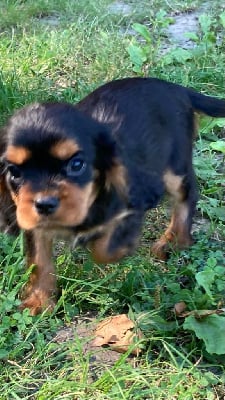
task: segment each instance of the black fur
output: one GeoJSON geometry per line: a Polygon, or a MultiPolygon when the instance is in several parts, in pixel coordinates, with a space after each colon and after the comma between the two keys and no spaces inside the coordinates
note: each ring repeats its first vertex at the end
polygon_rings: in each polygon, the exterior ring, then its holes
{"type": "MultiPolygon", "coordinates": [[[[88,244],[96,258],[107,262],[115,261],[132,252],[137,245],[145,212],[150,209],[157,206],[165,191],[172,195],[174,202],[174,210],[170,225],[155,247],[153,253],[164,259],[167,241],[181,248],[191,243],[191,224],[197,198],[196,182],[192,164],[192,147],[195,134],[195,112],[201,112],[216,117],[225,117],[225,101],[201,94],[178,85],[151,78],[128,78],[108,83],[93,92],[74,106],[61,103],[32,105],[16,112],[3,130],[0,144],[1,154],[1,165],[0,228],[6,232],[16,232],[19,228],[16,218],[16,207],[14,202],[24,185],[28,185],[34,198],[33,202],[37,212],[36,194],[41,193],[41,201],[46,191],[54,192],[62,180],[73,185],[82,193],[90,182],[94,182],[95,196],[84,218],[73,224],[65,223],[62,217],[59,224],[54,225],[54,213],[40,217],[36,226],[26,231],[28,263],[37,263],[37,269],[31,281],[24,307],[29,307],[32,313],[37,313],[45,306],[54,291],[54,284],[49,284],[49,290],[43,282],[52,271],[48,247],[40,256],[39,244],[48,230],[55,236],[64,232],[76,238],[78,243],[88,244]],[[78,144],[80,157],[85,166],[83,173],[75,175],[72,171],[75,154],[65,160],[57,159],[51,152],[54,145],[65,139],[72,139],[78,144]],[[30,151],[32,155],[18,165],[14,165],[7,157],[7,148],[14,145],[15,152],[21,147],[30,151]],[[49,258],[50,267],[45,269],[41,262],[49,258]],[[16,168],[18,177],[13,176],[13,168],[16,168]]],[[[57,198],[54,204],[56,212],[61,200],[57,198]]],[[[53,194],[48,198],[43,200],[51,203],[53,194]]]]}

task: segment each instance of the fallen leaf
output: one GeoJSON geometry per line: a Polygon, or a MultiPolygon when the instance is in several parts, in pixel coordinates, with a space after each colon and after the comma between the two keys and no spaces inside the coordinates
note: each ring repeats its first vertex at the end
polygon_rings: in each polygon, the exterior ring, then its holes
{"type": "MultiPolygon", "coordinates": [[[[142,335],[139,329],[138,333],[134,330],[135,326],[133,322],[124,314],[113,316],[108,318],[99,323],[95,330],[94,335],[95,337],[91,345],[97,347],[106,346],[110,346],[111,349],[123,353],[127,351],[130,345],[134,346],[135,340],[141,339],[142,335]]],[[[133,347],[131,353],[135,355],[139,354],[141,350],[138,345],[133,347]]]]}
{"type": "Polygon", "coordinates": [[[211,310],[195,310],[184,312],[180,313],[182,314],[177,315],[182,318],[185,318],[189,316],[193,316],[197,319],[203,319],[211,315],[218,315],[225,314],[225,309],[223,308],[219,309],[211,310]]]}

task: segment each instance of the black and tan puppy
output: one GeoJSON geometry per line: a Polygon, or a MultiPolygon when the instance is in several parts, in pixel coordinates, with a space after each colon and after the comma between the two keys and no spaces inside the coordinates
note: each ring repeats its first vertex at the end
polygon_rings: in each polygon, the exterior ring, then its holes
{"type": "Polygon", "coordinates": [[[195,112],[201,112],[216,117],[225,116],[225,101],[203,95],[180,86],[156,79],[130,78],[111,82],[97,89],[75,106],[61,103],[47,104],[34,104],[17,111],[11,118],[2,132],[0,147],[1,155],[1,181],[0,210],[1,214],[0,229],[13,234],[20,229],[25,231],[27,265],[35,264],[22,306],[29,307],[32,314],[36,314],[44,308],[53,306],[56,287],[54,267],[52,261],[52,242],[55,237],[73,238],[77,243],[87,245],[98,262],[113,262],[132,252],[137,246],[143,220],[147,210],[157,206],[165,191],[171,195],[173,200],[172,219],[166,231],[153,247],[153,253],[160,258],[165,258],[169,243],[178,248],[184,248],[191,244],[191,224],[197,198],[196,186],[192,163],[192,144],[195,133],[195,112]]]}

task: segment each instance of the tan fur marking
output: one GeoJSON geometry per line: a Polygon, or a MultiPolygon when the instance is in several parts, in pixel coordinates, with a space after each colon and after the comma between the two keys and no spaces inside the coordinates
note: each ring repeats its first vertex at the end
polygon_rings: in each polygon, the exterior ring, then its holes
{"type": "Polygon", "coordinates": [[[38,223],[40,219],[33,206],[34,200],[34,194],[31,190],[28,184],[26,184],[20,188],[18,194],[11,193],[12,198],[16,206],[17,207],[16,212],[17,221],[20,227],[21,228],[27,230],[35,228],[38,223]]]}
{"type": "Polygon", "coordinates": [[[6,159],[10,162],[14,164],[20,165],[22,164],[31,158],[32,154],[31,151],[24,147],[20,146],[15,146],[11,145],[7,147],[6,154],[6,159]]]}
{"type": "Polygon", "coordinates": [[[152,251],[157,258],[164,260],[167,258],[167,253],[170,247],[178,248],[179,249],[183,249],[187,247],[192,243],[192,239],[189,231],[188,224],[188,219],[190,211],[188,204],[184,199],[183,178],[182,176],[175,175],[171,170],[167,170],[163,177],[167,192],[172,196],[174,203],[174,207],[170,223],[168,227],[160,238],[152,247],[152,251]]]}
{"type": "Polygon", "coordinates": [[[62,182],[59,188],[60,206],[54,215],[54,219],[61,222],[62,225],[70,226],[74,226],[83,222],[86,217],[93,202],[95,200],[96,194],[95,186],[93,182],[88,183],[85,187],[81,188],[74,184],[71,184],[67,182],[62,182]]]}
{"type": "Polygon", "coordinates": [[[174,241],[176,245],[180,248],[183,248],[190,244],[189,240],[190,240],[189,234],[187,237],[187,221],[189,213],[189,210],[187,205],[184,201],[183,203],[177,204],[172,215],[171,221],[168,227],[163,236],[169,241],[174,241]]]}
{"type": "Polygon", "coordinates": [[[29,248],[28,252],[29,255],[27,261],[28,267],[33,264],[34,266],[33,270],[30,276],[28,285],[27,285],[23,294],[23,302],[21,308],[29,308],[31,315],[35,315],[44,310],[45,309],[52,310],[55,304],[53,296],[55,295],[56,289],[56,279],[54,266],[52,262],[52,238],[50,232],[45,233],[43,230],[38,230],[33,232],[34,242],[35,246],[34,250],[34,254],[29,254],[29,248]]]}
{"type": "Polygon", "coordinates": [[[115,163],[107,173],[106,178],[106,188],[109,189],[111,185],[114,186],[117,191],[121,196],[122,197],[127,197],[127,182],[126,175],[127,175],[125,167],[117,161],[115,163]]]}
{"type": "MultiPolygon", "coordinates": [[[[111,219],[109,223],[104,226],[104,230],[101,237],[91,242],[90,247],[91,252],[94,260],[99,263],[105,263],[103,264],[109,263],[116,262],[128,254],[130,250],[126,247],[119,247],[109,254],[108,248],[111,238],[116,228],[120,223],[120,221],[127,217],[129,215],[133,213],[127,210],[125,210],[111,219]]],[[[138,238],[137,241],[134,247],[136,247],[138,243],[138,238]]]]}
{"type": "Polygon", "coordinates": [[[176,203],[170,223],[166,230],[160,238],[152,247],[152,251],[155,256],[164,261],[167,257],[167,253],[170,247],[170,246],[174,248],[183,249],[189,247],[192,243],[192,239],[187,227],[187,222],[189,214],[189,210],[188,206],[186,202],[176,203]]]}
{"type": "Polygon", "coordinates": [[[18,197],[17,196],[14,192],[10,191],[10,194],[12,199],[15,204],[16,205],[17,205],[17,201],[18,197]]]}
{"type": "Polygon", "coordinates": [[[91,248],[91,250],[92,256],[95,262],[99,263],[103,263],[103,264],[116,262],[120,260],[122,258],[127,255],[128,251],[129,250],[125,247],[121,247],[116,250],[113,254],[109,254],[107,249],[109,244],[110,239],[113,232],[109,232],[101,238],[92,243],[91,248]]]}
{"type": "Polygon", "coordinates": [[[87,215],[90,207],[95,199],[97,194],[96,188],[93,182],[88,183],[85,187],[81,188],[77,185],[62,181],[54,190],[49,189],[42,192],[35,193],[30,189],[29,185],[22,186],[16,196],[12,194],[12,198],[17,207],[17,222],[22,229],[28,230],[33,229],[39,226],[44,226],[47,228],[55,228],[75,226],[83,222],[87,215]],[[40,216],[35,207],[35,200],[47,196],[54,196],[59,198],[59,206],[54,213],[49,216],[40,216]]]}
{"type": "Polygon", "coordinates": [[[50,150],[50,153],[52,156],[61,160],[66,160],[73,156],[73,155],[79,151],[80,151],[80,149],[78,145],[74,140],[70,139],[64,139],[66,140],[62,140],[52,146],[50,150]]]}
{"type": "Polygon", "coordinates": [[[173,171],[167,170],[163,177],[163,180],[165,184],[166,188],[167,191],[172,195],[175,200],[180,201],[182,200],[183,196],[182,186],[183,180],[183,176],[180,176],[176,175],[172,172],[173,171]]]}

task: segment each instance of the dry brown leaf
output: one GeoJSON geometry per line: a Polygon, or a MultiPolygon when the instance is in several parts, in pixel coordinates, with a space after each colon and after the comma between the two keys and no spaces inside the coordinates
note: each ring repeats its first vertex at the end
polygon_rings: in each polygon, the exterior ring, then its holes
{"type": "Polygon", "coordinates": [[[213,310],[194,310],[185,312],[185,311],[179,314],[178,316],[182,318],[185,318],[192,315],[197,319],[202,319],[208,316],[213,315],[218,315],[223,314],[225,313],[225,309],[223,308],[219,309],[213,310]]]}
{"type": "Polygon", "coordinates": [[[216,314],[218,315],[223,314],[225,313],[225,308],[220,308],[213,310],[196,310],[186,311],[187,306],[185,302],[181,301],[181,302],[176,303],[174,307],[174,311],[177,317],[184,318],[185,318],[192,315],[197,319],[202,319],[208,316],[216,314]]]}
{"type": "MultiPolygon", "coordinates": [[[[114,350],[118,352],[126,352],[130,345],[134,345],[135,339],[139,339],[143,336],[140,331],[138,333],[134,331],[135,324],[124,314],[113,316],[108,318],[99,323],[95,331],[95,338],[92,343],[92,346],[98,347],[108,345],[114,350]]],[[[141,351],[139,346],[135,346],[132,350],[132,354],[138,355],[141,351]]]]}
{"type": "Polygon", "coordinates": [[[175,314],[178,316],[179,316],[185,311],[187,307],[185,302],[181,301],[181,302],[176,303],[174,307],[175,314]]]}

